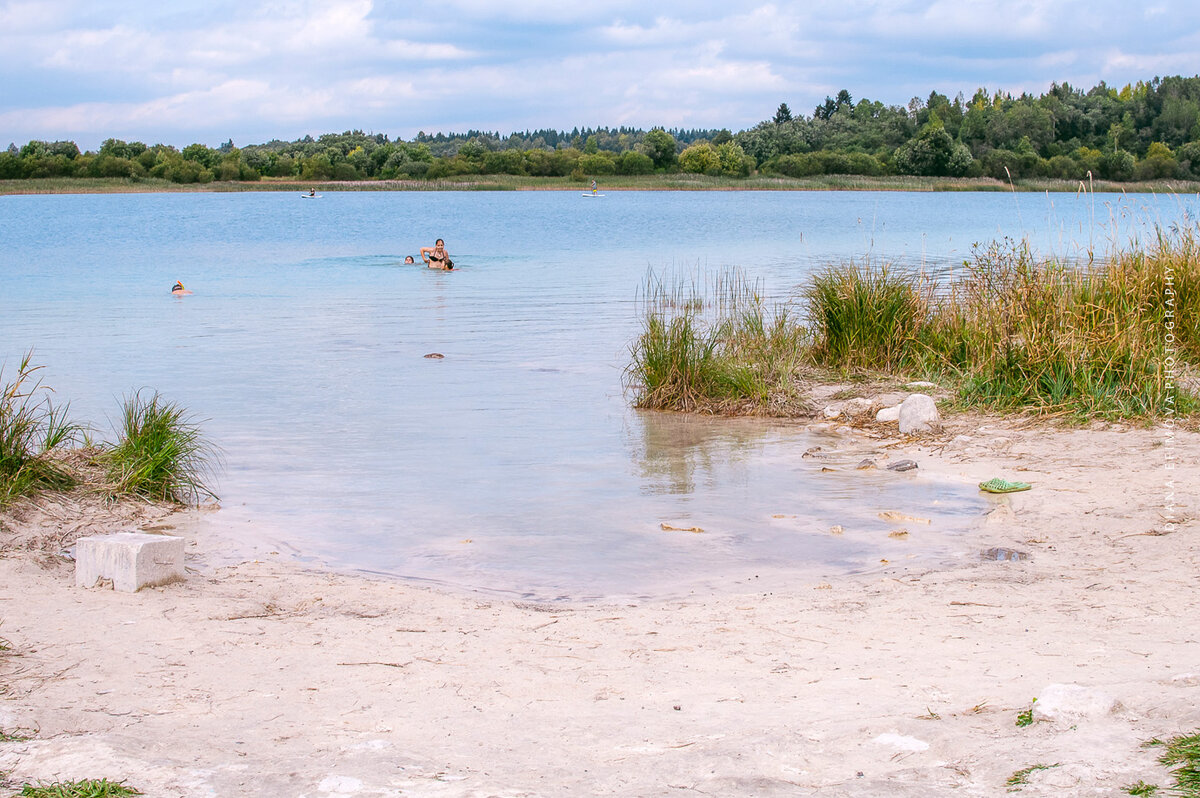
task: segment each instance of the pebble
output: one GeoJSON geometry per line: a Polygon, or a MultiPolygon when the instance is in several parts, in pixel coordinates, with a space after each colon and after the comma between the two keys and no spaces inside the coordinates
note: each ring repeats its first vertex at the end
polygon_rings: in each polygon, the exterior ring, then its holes
{"type": "Polygon", "coordinates": [[[432,359],[444,359],[444,354],[434,352],[434,353],[425,354],[423,358],[432,359]]]}
{"type": "Polygon", "coordinates": [[[886,466],[887,470],[901,472],[917,469],[918,467],[917,463],[912,460],[906,459],[890,463],[886,466]]]}
{"type": "Polygon", "coordinates": [[[855,469],[862,470],[876,469],[876,463],[872,460],[868,458],[860,461],[855,469]]]}

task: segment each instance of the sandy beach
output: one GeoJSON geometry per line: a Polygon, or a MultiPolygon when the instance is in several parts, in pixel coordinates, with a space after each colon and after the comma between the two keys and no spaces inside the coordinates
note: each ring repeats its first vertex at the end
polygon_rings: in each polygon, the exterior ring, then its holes
{"type": "Polygon", "coordinates": [[[851,452],[887,445],[893,457],[911,457],[927,472],[974,483],[998,475],[1034,483],[1031,491],[989,498],[990,511],[963,542],[970,555],[949,567],[883,564],[876,571],[767,593],[694,595],[668,601],[595,605],[530,605],[358,575],[317,572],[282,558],[217,567],[205,540],[190,539],[188,581],[132,594],[74,587],[72,564],[55,553],[75,537],[138,525],[172,532],[179,517],[160,507],[26,506],[10,514],[0,539],[0,731],[19,739],[0,742],[0,771],[10,792],[26,782],[108,777],[155,796],[540,796],[787,795],[868,796],[1126,795],[1126,784],[1171,782],[1144,741],[1200,728],[1200,549],[1197,545],[1200,434],[1097,423],[1083,429],[958,416],[934,438],[885,441],[846,431],[838,448],[851,452]],[[998,547],[1029,554],[1021,561],[987,559],[974,553],[998,547]],[[1174,475],[1176,508],[1170,508],[1168,480],[1174,475]],[[1016,723],[1031,708],[1033,723],[1016,723]]]}

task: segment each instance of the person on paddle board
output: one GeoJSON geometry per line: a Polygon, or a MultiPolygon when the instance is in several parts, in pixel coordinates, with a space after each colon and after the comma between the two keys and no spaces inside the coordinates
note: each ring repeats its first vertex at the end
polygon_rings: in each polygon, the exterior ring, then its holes
{"type": "Polygon", "coordinates": [[[444,241],[440,238],[436,240],[434,247],[422,247],[420,253],[424,261],[429,268],[447,270],[452,270],[454,267],[453,262],[450,258],[444,247],[444,241]]]}
{"type": "Polygon", "coordinates": [[[597,194],[597,183],[594,178],[591,182],[591,192],[594,196],[597,194]]]}

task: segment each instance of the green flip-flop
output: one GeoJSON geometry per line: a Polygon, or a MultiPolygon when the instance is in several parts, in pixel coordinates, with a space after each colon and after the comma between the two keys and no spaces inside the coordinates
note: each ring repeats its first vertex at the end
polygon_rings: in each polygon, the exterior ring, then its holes
{"type": "Polygon", "coordinates": [[[991,493],[1008,493],[1029,490],[1032,484],[1016,481],[1010,481],[999,478],[994,478],[983,482],[979,483],[980,490],[991,493]]]}

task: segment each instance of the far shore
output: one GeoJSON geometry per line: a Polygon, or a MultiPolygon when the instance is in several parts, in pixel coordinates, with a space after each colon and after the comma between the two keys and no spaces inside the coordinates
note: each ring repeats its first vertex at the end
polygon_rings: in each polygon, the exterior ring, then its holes
{"type": "MultiPolygon", "coordinates": [[[[742,179],[679,173],[641,176],[604,176],[599,179],[600,191],[831,191],[976,192],[1133,193],[1192,194],[1200,192],[1200,181],[1162,181],[1131,183],[1037,179],[1029,179],[1010,183],[989,178],[948,178],[903,176],[871,177],[830,175],[801,178],[755,176],[742,179]]],[[[312,188],[320,192],[375,191],[590,191],[590,184],[565,177],[540,178],[505,175],[475,175],[432,180],[304,181],[296,179],[267,178],[251,182],[218,182],[181,184],[159,179],[97,178],[46,178],[22,180],[0,180],[0,195],[128,193],[245,192],[274,191],[308,193],[312,188]]]]}
{"type": "MultiPolygon", "coordinates": [[[[1032,491],[989,497],[990,511],[962,535],[960,556],[948,564],[893,560],[858,576],[796,580],[784,590],[751,592],[747,587],[641,602],[527,604],[375,577],[315,570],[277,553],[231,566],[185,515],[157,506],[38,500],[0,518],[0,786],[100,777],[124,781],[149,796],[612,795],[996,796],[1016,785],[1027,795],[1122,796],[1136,783],[1169,786],[1172,778],[1147,743],[1200,728],[1199,550],[1194,544],[1200,499],[1179,481],[1200,468],[1200,433],[1095,421],[1086,427],[970,414],[949,417],[942,432],[923,438],[899,437],[893,428],[815,424],[837,440],[828,452],[796,453],[794,466],[818,480],[824,467],[868,457],[915,460],[923,474],[961,482],[966,490],[994,476],[1032,482],[1032,491]],[[188,580],[132,594],[74,586],[72,565],[57,553],[77,536],[110,532],[129,525],[186,537],[188,580]]],[[[914,540],[926,529],[913,519],[905,531],[914,540]]],[[[920,515],[921,507],[876,508],[920,515]]]]}

